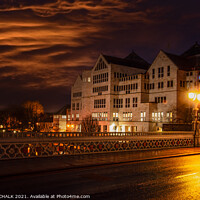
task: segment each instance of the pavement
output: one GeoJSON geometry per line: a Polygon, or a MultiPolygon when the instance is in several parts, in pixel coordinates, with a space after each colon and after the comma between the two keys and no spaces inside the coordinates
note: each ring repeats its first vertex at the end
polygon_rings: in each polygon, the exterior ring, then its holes
{"type": "Polygon", "coordinates": [[[20,176],[28,174],[35,174],[63,170],[84,169],[82,168],[110,165],[114,165],[126,163],[147,161],[149,160],[162,159],[166,158],[186,156],[195,155],[200,155],[200,147],[193,148],[185,148],[167,149],[151,150],[147,150],[124,152],[102,153],[82,155],[73,155],[59,156],[40,158],[30,158],[10,160],[1,160],[0,163],[1,168],[0,173],[0,178],[12,176],[20,176]]]}

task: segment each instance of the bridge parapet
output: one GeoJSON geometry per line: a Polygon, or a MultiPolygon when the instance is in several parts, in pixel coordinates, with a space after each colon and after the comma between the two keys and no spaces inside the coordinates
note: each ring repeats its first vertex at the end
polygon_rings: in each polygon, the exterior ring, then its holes
{"type": "Polygon", "coordinates": [[[155,135],[142,135],[138,136],[134,135],[106,136],[69,137],[23,137],[19,138],[11,137],[5,137],[0,139],[0,160],[11,159],[28,158],[39,157],[60,156],[67,155],[84,154],[99,153],[103,153],[125,151],[147,150],[150,149],[176,148],[187,147],[193,147],[194,141],[193,135],[188,133],[181,134],[171,135],[167,134],[165,135],[161,134],[155,135]]]}

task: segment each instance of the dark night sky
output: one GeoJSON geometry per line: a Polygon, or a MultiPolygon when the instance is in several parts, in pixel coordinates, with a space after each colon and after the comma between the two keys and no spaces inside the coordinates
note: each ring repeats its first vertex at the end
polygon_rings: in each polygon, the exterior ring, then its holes
{"type": "Polygon", "coordinates": [[[116,56],[123,57],[127,55],[133,50],[138,54],[149,62],[153,60],[160,49],[173,53],[179,54],[186,50],[196,42],[194,41],[199,41],[200,31],[200,0],[169,0],[165,1],[157,0],[49,0],[0,0],[0,109],[11,104],[19,104],[27,100],[39,100],[44,106],[47,111],[55,111],[70,101],[70,88],[77,76],[82,70],[87,69],[93,66],[100,53],[116,56]]]}

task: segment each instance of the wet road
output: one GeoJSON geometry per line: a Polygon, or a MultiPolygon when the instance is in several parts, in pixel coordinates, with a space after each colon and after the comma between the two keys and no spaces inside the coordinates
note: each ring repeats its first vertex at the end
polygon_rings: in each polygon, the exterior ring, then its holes
{"type": "Polygon", "coordinates": [[[0,181],[0,194],[26,194],[27,198],[31,194],[52,194],[56,195],[61,194],[72,195],[89,194],[92,199],[152,199],[166,200],[171,199],[183,200],[188,199],[200,199],[200,158],[199,154],[194,156],[188,156],[154,160],[150,161],[145,161],[126,164],[120,164],[86,168],[71,170],[52,172],[34,175],[28,175],[3,178],[0,181]]]}

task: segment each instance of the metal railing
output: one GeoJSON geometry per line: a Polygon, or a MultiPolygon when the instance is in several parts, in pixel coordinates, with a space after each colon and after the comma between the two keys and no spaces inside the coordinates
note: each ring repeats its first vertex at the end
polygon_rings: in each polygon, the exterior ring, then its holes
{"type": "Polygon", "coordinates": [[[173,132],[167,131],[169,132],[90,132],[92,133],[84,132],[19,132],[15,133],[11,132],[4,132],[0,133],[0,138],[66,138],[73,137],[71,138],[78,137],[117,137],[136,136],[150,136],[169,135],[191,135],[194,133],[192,132],[187,132],[181,131],[177,132],[173,132]]]}

